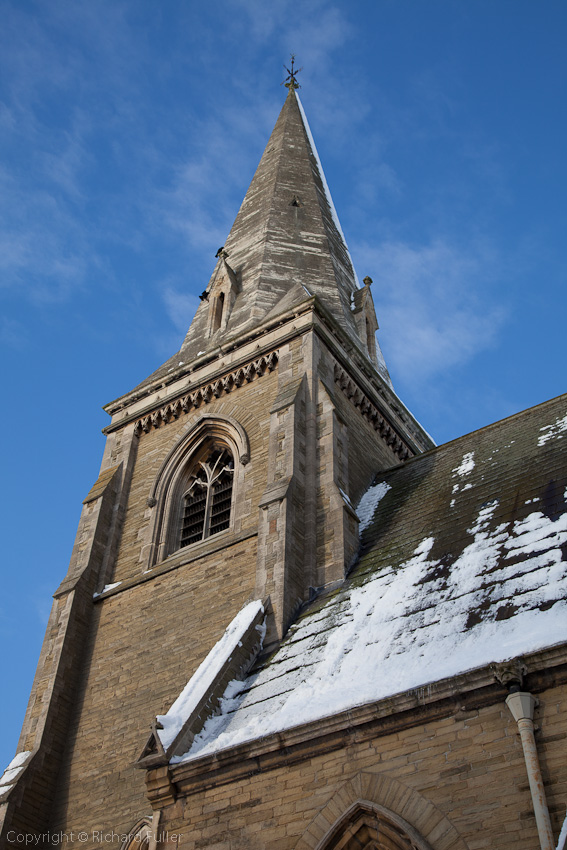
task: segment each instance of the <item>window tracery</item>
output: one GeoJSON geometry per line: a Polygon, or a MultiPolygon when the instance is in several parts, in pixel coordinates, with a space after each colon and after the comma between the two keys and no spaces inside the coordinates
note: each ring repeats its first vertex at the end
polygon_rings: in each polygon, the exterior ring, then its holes
{"type": "Polygon", "coordinates": [[[227,448],[213,445],[204,460],[199,460],[197,466],[192,468],[187,489],[183,495],[183,513],[181,521],[179,548],[185,547],[229,528],[230,524],[234,463],[231,453],[227,448]]]}
{"type": "Polygon", "coordinates": [[[148,570],[171,555],[226,531],[239,532],[238,494],[242,492],[244,468],[249,461],[249,442],[245,430],[234,418],[220,415],[205,414],[182,435],[163,462],[148,496],[147,503],[151,513],[146,535],[147,544],[143,558],[148,570]]]}

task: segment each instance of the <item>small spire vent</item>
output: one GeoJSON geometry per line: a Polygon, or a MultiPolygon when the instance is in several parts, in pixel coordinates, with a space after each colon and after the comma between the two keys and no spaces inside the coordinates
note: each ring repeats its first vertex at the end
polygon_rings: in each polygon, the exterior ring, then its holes
{"type": "Polygon", "coordinates": [[[294,194],[294,196],[291,202],[290,201],[290,206],[297,207],[303,206],[303,205],[299,199],[294,194]]]}

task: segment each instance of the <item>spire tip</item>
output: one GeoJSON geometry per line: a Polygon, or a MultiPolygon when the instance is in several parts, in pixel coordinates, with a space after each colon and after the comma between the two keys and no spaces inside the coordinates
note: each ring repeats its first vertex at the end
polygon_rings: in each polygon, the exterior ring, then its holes
{"type": "Polygon", "coordinates": [[[286,70],[288,75],[282,83],[289,91],[296,90],[301,86],[297,82],[296,76],[299,72],[303,70],[302,68],[294,69],[295,54],[291,54],[291,69],[284,65],[284,69],[286,70]]]}

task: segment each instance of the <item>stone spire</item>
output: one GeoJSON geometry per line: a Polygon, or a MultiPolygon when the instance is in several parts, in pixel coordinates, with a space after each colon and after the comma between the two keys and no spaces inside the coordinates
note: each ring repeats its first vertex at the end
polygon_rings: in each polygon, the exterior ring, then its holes
{"type": "Polygon", "coordinates": [[[188,354],[203,348],[203,338],[209,345],[215,342],[207,316],[212,310],[210,301],[219,285],[218,280],[230,272],[234,277],[231,299],[223,298],[223,307],[227,314],[223,323],[213,330],[222,330],[223,341],[253,327],[275,312],[282,303],[315,295],[346,332],[358,339],[356,325],[351,309],[353,295],[358,289],[353,268],[307,122],[294,85],[290,85],[288,95],[217,264],[201,305],[184,342],[182,353],[188,354]]]}
{"type": "Polygon", "coordinates": [[[224,246],[217,251],[217,263],[180,351],[132,392],[138,392],[165,378],[169,379],[202,356],[206,357],[222,347],[238,346],[238,341],[307,299],[316,295],[318,303],[342,329],[353,344],[367,355],[385,383],[391,386],[390,378],[374,334],[377,324],[371,297],[367,297],[367,287],[359,287],[348,250],[324,175],[308,123],[296,90],[298,86],[292,66],[287,82],[288,94],[254,176],[224,246]]]}

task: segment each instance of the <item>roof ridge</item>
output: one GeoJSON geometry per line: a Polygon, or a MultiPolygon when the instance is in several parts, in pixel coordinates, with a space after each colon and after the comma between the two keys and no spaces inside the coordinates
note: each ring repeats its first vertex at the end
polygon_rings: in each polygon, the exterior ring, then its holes
{"type": "Polygon", "coordinates": [[[424,458],[431,457],[434,453],[439,452],[462,440],[466,440],[483,431],[487,431],[502,425],[510,420],[529,415],[537,410],[558,402],[563,398],[567,401],[567,393],[562,393],[558,395],[539,403],[506,416],[453,438],[444,443],[439,444],[417,455],[410,457],[401,463],[383,470],[384,475],[389,474],[395,470],[405,467],[424,458]]]}

